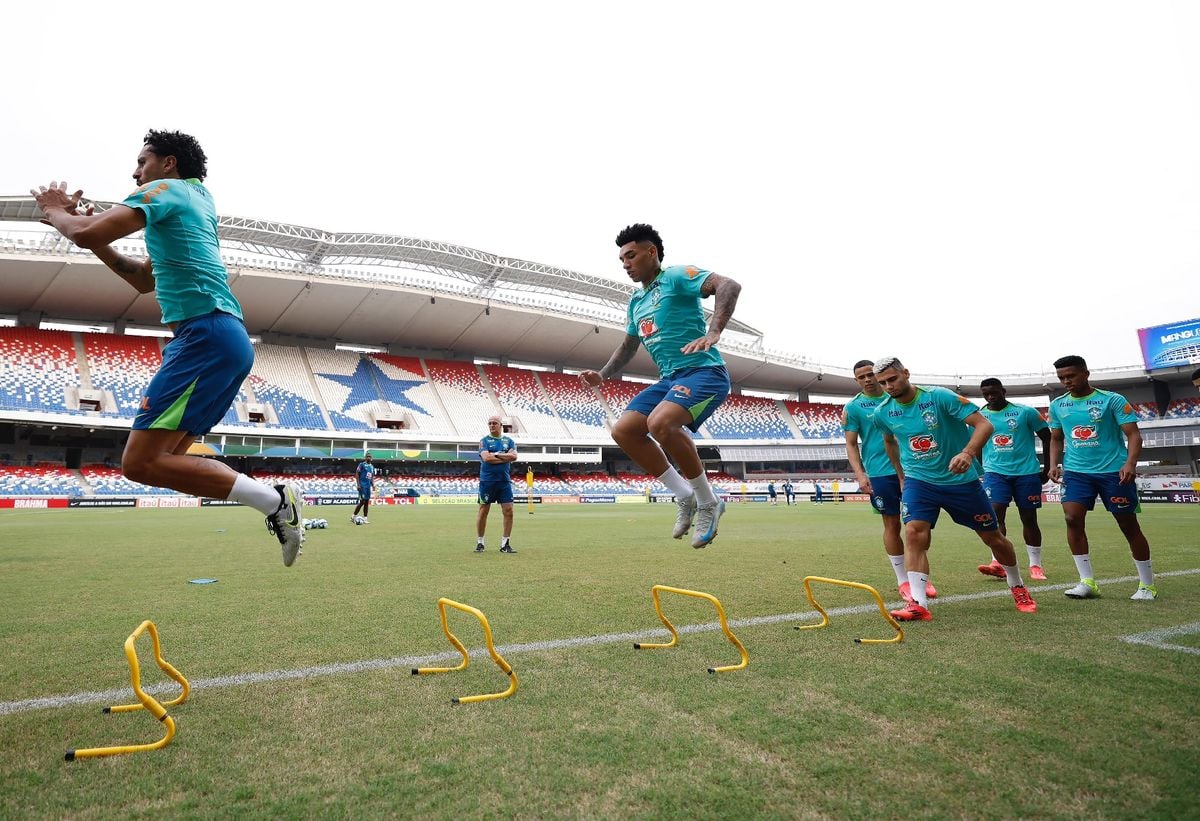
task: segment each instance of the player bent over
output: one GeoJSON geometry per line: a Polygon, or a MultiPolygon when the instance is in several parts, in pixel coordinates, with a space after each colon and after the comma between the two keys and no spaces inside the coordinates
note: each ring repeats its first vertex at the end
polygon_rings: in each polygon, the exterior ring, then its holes
{"type": "Polygon", "coordinates": [[[994,428],[967,399],[941,387],[919,387],[911,384],[909,372],[898,359],[888,356],[874,365],[875,377],[889,397],[876,408],[873,421],[886,438],[898,443],[897,472],[904,475],[901,515],[905,526],[905,559],[913,602],[891,614],[900,621],[931,620],[926,593],[927,574],[920,571],[922,554],[929,550],[932,530],[942,509],[957,523],[974,530],[1002,564],[1018,612],[1036,612],[1036,606],[1021,578],[1012,544],[1000,531],[990,504],[980,484],[976,459],[994,428]]]}
{"type": "Polygon", "coordinates": [[[664,252],[661,236],[650,225],[634,224],[621,231],[616,239],[621,263],[630,279],[643,287],[630,298],[626,338],[600,371],[586,370],[580,373],[581,382],[594,387],[615,376],[632,360],[641,342],[660,370],[661,380],[642,391],[630,402],[611,432],[615,441],[642,469],[656,477],[675,494],[678,510],[672,537],[680,539],[696,524],[691,546],[703,549],[715,539],[726,504],[716,498],[691,435],[719,407],[729,393],[730,383],[723,359],[715,347],[733,313],[741,287],[735,280],[692,266],[662,267],[664,252]],[[700,299],[716,296],[712,317],[706,330],[700,299]],[[679,468],[670,466],[668,455],[679,468]]]}
{"type": "Polygon", "coordinates": [[[207,157],[196,140],[188,134],[152,130],[146,135],[132,175],[139,187],[120,204],[98,215],[77,213],[83,191],[67,194],[66,182],[31,191],[50,224],[69,240],[90,251],[141,294],[155,291],[164,323],[174,332],[160,367],[147,388],[122,456],[122,474],[131,481],[168,488],[199,497],[234,500],[266,514],[267,529],[279,539],[284,566],[292,566],[305,539],[301,515],[302,498],[295,485],[263,485],[217,461],[188,455],[189,446],[222,419],[252,367],[254,353],[220,255],[217,215],[211,193],[201,184],[207,173],[207,157]],[[111,243],[143,230],[149,259],[132,259],[111,248],[111,243]]]}
{"type": "Polygon", "coordinates": [[[1136,515],[1140,508],[1135,481],[1137,460],[1141,450],[1141,436],[1132,407],[1121,395],[1091,387],[1089,380],[1090,373],[1083,358],[1074,355],[1063,357],[1054,362],[1058,378],[1068,392],[1051,401],[1050,408],[1051,450],[1051,479],[1062,484],[1062,506],[1067,528],[1068,543],[1080,576],[1080,583],[1064,594],[1073,599],[1095,598],[1099,595],[1091,564],[1085,520],[1098,495],[1114,518],[1128,543],[1139,578],[1139,586],[1130,598],[1134,600],[1154,600],[1157,596],[1149,546],[1136,515]]]}

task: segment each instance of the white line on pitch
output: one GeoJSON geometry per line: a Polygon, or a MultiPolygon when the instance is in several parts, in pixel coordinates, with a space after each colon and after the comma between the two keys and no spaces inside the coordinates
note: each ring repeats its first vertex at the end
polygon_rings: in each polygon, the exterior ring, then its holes
{"type": "MultiPolygon", "coordinates": [[[[229,675],[189,681],[193,691],[372,671],[425,666],[460,658],[457,652],[447,651],[428,655],[398,657],[329,664],[295,669],[229,675]]],[[[498,646],[497,650],[503,655],[557,650],[611,644],[641,642],[670,635],[663,628],[658,628],[632,632],[612,633],[498,646]]],[[[7,702],[0,702],[0,716],[36,710],[88,704],[109,704],[130,699],[129,687],[7,702]]],[[[728,620],[730,628],[749,627],[799,621],[816,621],[818,613],[808,611],[728,620]]],[[[939,597],[932,603],[936,606],[1010,596],[1006,588],[999,590],[939,597]]],[[[829,617],[877,612],[877,606],[873,604],[828,609],[829,617]]],[[[721,626],[714,622],[677,627],[680,633],[716,632],[721,626]]],[[[174,683],[161,683],[143,688],[150,694],[174,693],[179,691],[174,683]]],[[[1200,568],[1156,573],[1157,578],[1200,574],[1200,568]]],[[[1030,588],[1034,593],[1066,589],[1075,585],[1068,583],[1030,588]]],[[[1136,575],[1099,580],[1097,584],[1112,584],[1139,580],[1136,575]]],[[[486,648],[470,648],[472,657],[485,653],[486,648]]]]}
{"type": "Polygon", "coordinates": [[[1200,633],[1200,622],[1187,624],[1154,630],[1122,637],[1122,641],[1133,644],[1138,644],[1171,651],[1200,655],[1200,647],[1191,647],[1170,642],[1165,639],[1177,636],[1200,633]]]}

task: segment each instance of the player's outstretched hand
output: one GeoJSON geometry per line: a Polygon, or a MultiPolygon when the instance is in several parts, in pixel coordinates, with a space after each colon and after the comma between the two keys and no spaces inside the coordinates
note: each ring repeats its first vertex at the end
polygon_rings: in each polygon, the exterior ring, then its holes
{"type": "MultiPolygon", "coordinates": [[[[71,215],[80,215],[79,208],[83,195],[82,189],[78,190],[72,194],[67,193],[68,183],[64,182],[51,181],[50,185],[30,190],[40,208],[45,212],[55,209],[60,209],[71,215]]],[[[94,212],[94,206],[87,204],[84,215],[91,216],[94,212]]],[[[50,224],[49,219],[41,219],[43,223],[50,224]]]]}
{"type": "Polygon", "coordinates": [[[720,339],[721,333],[709,332],[704,336],[694,340],[681,348],[681,352],[685,354],[708,350],[715,345],[720,339]]]}
{"type": "Polygon", "coordinates": [[[583,384],[594,387],[599,386],[603,380],[599,372],[592,370],[585,370],[580,372],[579,377],[583,384]]]}

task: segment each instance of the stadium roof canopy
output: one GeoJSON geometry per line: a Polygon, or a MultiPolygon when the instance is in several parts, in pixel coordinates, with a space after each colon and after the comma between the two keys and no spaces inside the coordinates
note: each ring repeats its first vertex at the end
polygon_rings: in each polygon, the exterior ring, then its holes
{"type": "MultiPolygon", "coordinates": [[[[626,305],[634,285],[446,243],[383,234],[337,233],[257,219],[220,216],[219,233],[232,288],[242,304],[248,330],[269,342],[329,348],[338,342],[381,347],[394,352],[462,359],[472,357],[556,366],[569,369],[600,368],[624,338],[626,305]]],[[[98,323],[156,325],[161,317],[152,295],[139,295],[97,260],[38,222],[41,214],[31,196],[0,197],[0,313],[98,323]]],[[[735,385],[745,390],[850,395],[858,390],[848,369],[822,365],[797,355],[764,349],[762,333],[735,318],[720,343],[735,385]]],[[[1002,375],[1012,395],[1044,394],[1057,388],[1053,373],[1002,375]]],[[[1145,382],[1147,373],[1139,367],[1094,370],[1106,387],[1145,382]]],[[[983,375],[915,375],[920,383],[962,386],[972,394],[983,375]]],[[[630,375],[654,376],[654,365],[641,350],[626,370],[630,375]]],[[[146,254],[139,235],[117,244],[133,256],[146,254]]],[[[96,203],[99,211],[112,204],[96,203]]]]}

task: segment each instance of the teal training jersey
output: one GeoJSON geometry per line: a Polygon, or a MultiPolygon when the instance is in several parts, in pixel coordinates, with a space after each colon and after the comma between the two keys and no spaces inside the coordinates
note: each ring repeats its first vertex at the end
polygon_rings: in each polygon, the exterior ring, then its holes
{"type": "Polygon", "coordinates": [[[1048,428],[1047,424],[1033,407],[1009,402],[1001,411],[993,411],[985,404],[980,410],[981,414],[994,425],[994,431],[985,444],[982,457],[984,471],[1010,476],[1019,476],[1040,473],[1041,467],[1038,462],[1036,450],[1037,432],[1048,428]]]}
{"type": "Polygon", "coordinates": [[[680,352],[684,346],[708,333],[701,302],[701,286],[711,272],[692,266],[671,266],[663,269],[650,286],[637,292],[631,297],[627,314],[627,334],[637,336],[658,367],[663,378],[668,378],[678,371],[689,368],[723,366],[724,360],[715,348],[686,355],[680,352]]]}
{"type": "Polygon", "coordinates": [[[242,319],[241,307],[229,288],[227,272],[220,257],[217,228],[218,220],[211,194],[197,179],[161,179],[142,185],[121,203],[142,212],[146,218],[145,242],[152,263],[156,294],[166,325],[221,310],[242,319]]]}
{"type": "Polygon", "coordinates": [[[1119,471],[1129,456],[1121,426],[1128,423],[1136,423],[1137,418],[1131,406],[1123,396],[1095,388],[1092,394],[1078,399],[1068,393],[1053,400],[1050,406],[1050,429],[1063,431],[1064,439],[1063,469],[1083,473],[1110,473],[1119,471]]]}
{"type": "MultiPolygon", "coordinates": [[[[511,462],[492,464],[481,460],[480,481],[511,481],[511,462]]],[[[480,442],[480,453],[486,452],[497,453],[508,453],[515,450],[514,440],[507,436],[495,437],[487,434],[480,442]]]]}
{"type": "Polygon", "coordinates": [[[886,393],[878,397],[870,397],[860,392],[844,406],[842,430],[857,432],[861,457],[867,477],[896,475],[896,471],[885,450],[883,431],[873,424],[873,417],[878,406],[888,397],[886,393]]]}
{"type": "Polygon", "coordinates": [[[916,395],[910,403],[902,403],[889,396],[877,408],[872,421],[883,431],[894,436],[898,443],[901,465],[906,477],[942,485],[963,484],[978,480],[981,474],[977,461],[973,461],[972,468],[962,474],[953,474],[949,468],[950,460],[965,449],[971,437],[971,428],[962,421],[979,409],[969,400],[943,387],[915,387],[916,395]]]}

